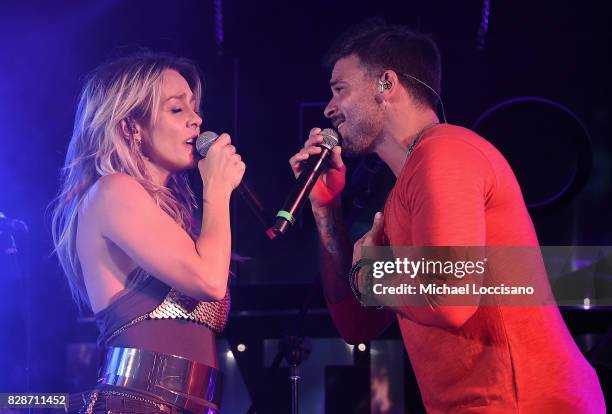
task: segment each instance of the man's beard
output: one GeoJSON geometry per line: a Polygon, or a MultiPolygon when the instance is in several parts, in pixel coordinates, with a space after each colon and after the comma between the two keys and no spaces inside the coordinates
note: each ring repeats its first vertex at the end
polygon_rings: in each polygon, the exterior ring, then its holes
{"type": "Polygon", "coordinates": [[[369,154],[374,152],[377,143],[376,134],[376,129],[373,124],[367,123],[361,123],[352,130],[347,131],[346,138],[343,135],[341,143],[343,156],[344,155],[351,157],[369,154]]]}

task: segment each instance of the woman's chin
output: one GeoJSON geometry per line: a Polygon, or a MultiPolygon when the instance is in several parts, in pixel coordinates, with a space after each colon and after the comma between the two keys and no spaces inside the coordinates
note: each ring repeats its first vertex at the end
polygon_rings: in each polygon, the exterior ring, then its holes
{"type": "Polygon", "coordinates": [[[189,161],[187,169],[192,169],[197,168],[199,159],[194,154],[189,161]]]}
{"type": "Polygon", "coordinates": [[[179,166],[178,166],[180,170],[185,171],[183,170],[188,170],[196,168],[199,160],[194,153],[191,153],[187,159],[179,166]]]}

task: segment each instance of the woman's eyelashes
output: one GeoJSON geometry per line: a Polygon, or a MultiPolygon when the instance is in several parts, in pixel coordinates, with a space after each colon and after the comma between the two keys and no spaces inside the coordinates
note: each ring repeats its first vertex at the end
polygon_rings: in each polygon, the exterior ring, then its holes
{"type": "MultiPolygon", "coordinates": [[[[171,108],[171,112],[175,114],[179,113],[184,111],[184,108],[180,107],[173,107],[175,108],[171,108]]],[[[199,110],[194,108],[193,110],[192,108],[193,113],[194,113],[200,117],[202,117],[202,112],[199,110]]]]}

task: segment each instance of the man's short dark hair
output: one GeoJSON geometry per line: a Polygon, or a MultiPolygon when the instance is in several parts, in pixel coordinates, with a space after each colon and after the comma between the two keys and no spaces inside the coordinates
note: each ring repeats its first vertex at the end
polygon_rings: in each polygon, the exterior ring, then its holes
{"type": "Polygon", "coordinates": [[[352,27],[340,36],[332,45],[324,57],[323,62],[324,67],[331,70],[337,61],[352,54],[357,55],[367,70],[376,75],[381,74],[385,70],[392,70],[396,72],[402,84],[406,88],[416,101],[428,105],[435,110],[438,100],[437,96],[424,86],[418,82],[405,75],[410,75],[424,82],[440,94],[441,72],[441,61],[439,51],[435,43],[430,36],[413,31],[404,26],[387,24],[383,19],[373,18],[352,27]]]}

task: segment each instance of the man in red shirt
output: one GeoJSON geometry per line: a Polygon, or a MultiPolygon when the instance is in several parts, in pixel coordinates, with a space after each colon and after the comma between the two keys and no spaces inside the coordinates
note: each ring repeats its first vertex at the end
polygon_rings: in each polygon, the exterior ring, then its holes
{"type": "MultiPolygon", "coordinates": [[[[537,238],[514,175],[503,156],[488,142],[470,130],[439,122],[435,109],[439,98],[441,71],[439,53],[432,39],[402,27],[376,22],[347,33],[332,46],[327,61],[333,69],[330,84],[333,95],[324,112],[342,136],[342,145],[334,148],[329,167],[309,195],[320,238],[323,286],[330,313],[337,328],[346,341],[353,344],[375,338],[397,319],[428,413],[604,413],[605,409],[602,393],[596,374],[575,345],[556,306],[523,307],[497,306],[409,306],[380,309],[362,306],[352,293],[347,278],[351,264],[360,261],[363,247],[384,245],[397,246],[538,246],[537,238]],[[370,231],[355,244],[351,260],[349,243],[342,219],[340,196],[345,184],[345,169],[340,152],[357,155],[375,152],[390,168],[398,179],[387,199],[383,214],[377,213],[370,231]]],[[[320,129],[314,128],[301,151],[289,160],[295,175],[299,174],[301,162],[320,151],[320,129]]]]}

